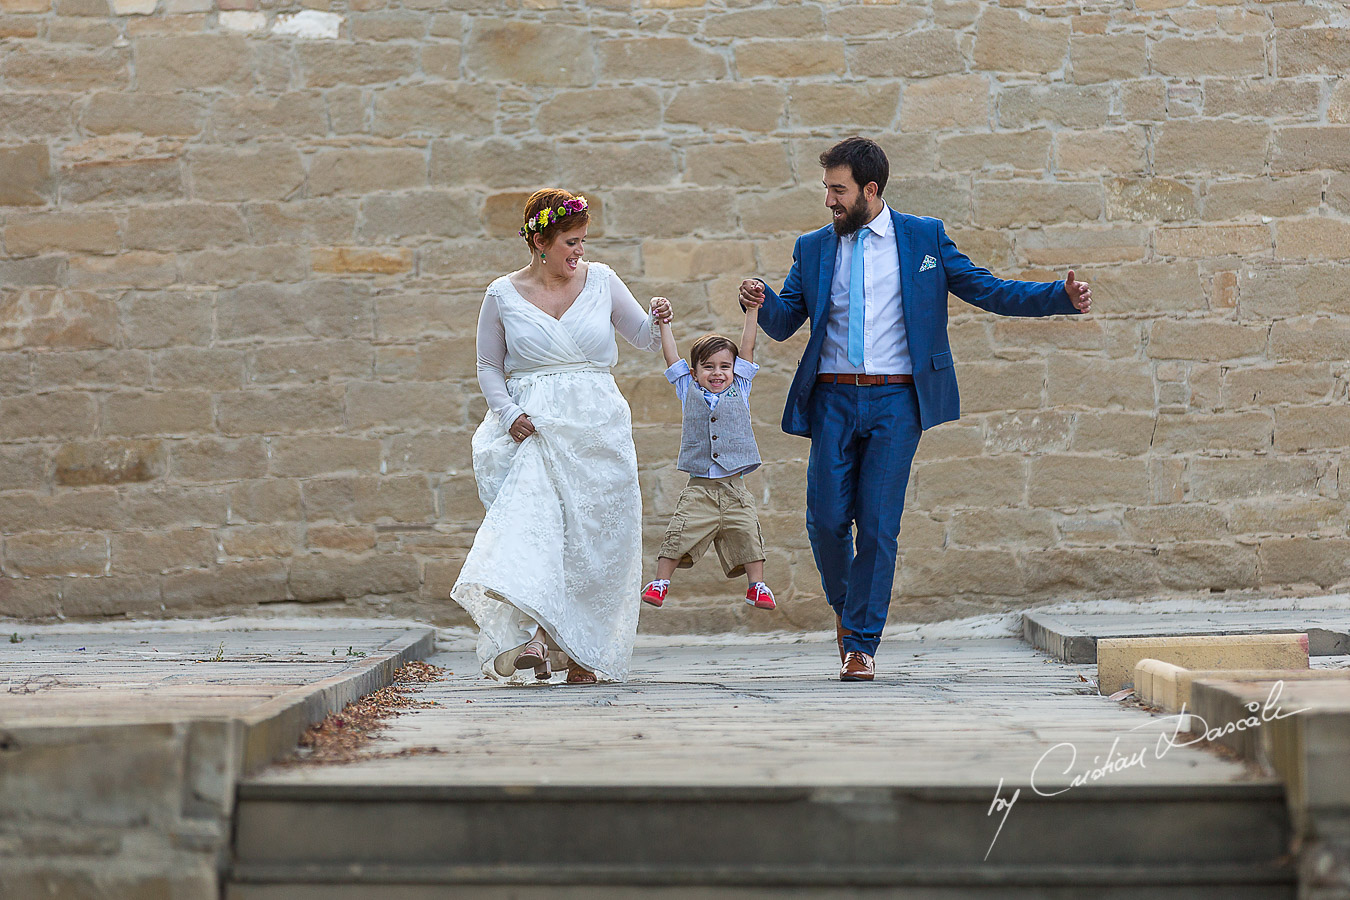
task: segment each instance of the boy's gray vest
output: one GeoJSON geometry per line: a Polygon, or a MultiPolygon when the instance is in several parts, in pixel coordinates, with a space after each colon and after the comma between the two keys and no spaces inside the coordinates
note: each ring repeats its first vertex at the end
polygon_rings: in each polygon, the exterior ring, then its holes
{"type": "Polygon", "coordinates": [[[692,475],[702,475],[708,472],[713,462],[732,472],[747,467],[760,465],[761,459],[753,433],[747,399],[738,389],[730,396],[731,387],[722,394],[715,410],[711,410],[697,384],[693,382],[686,393],[683,408],[681,447],[676,468],[692,475]]]}

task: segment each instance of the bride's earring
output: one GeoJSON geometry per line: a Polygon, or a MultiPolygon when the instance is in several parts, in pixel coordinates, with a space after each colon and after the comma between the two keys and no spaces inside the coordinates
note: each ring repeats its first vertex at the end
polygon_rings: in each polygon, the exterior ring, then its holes
{"type": "Polygon", "coordinates": [[[541,252],[540,257],[541,262],[546,262],[546,254],[541,252]]]}

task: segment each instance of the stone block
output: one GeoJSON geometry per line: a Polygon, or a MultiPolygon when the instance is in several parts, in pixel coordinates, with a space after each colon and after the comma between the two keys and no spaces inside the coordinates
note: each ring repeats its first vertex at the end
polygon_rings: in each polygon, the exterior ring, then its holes
{"type": "Polygon", "coordinates": [[[916,507],[928,510],[949,508],[1018,506],[1022,504],[1025,491],[1025,463],[1020,457],[1005,455],[993,457],[937,461],[916,465],[910,484],[915,493],[916,507]]]}
{"type": "Polygon", "coordinates": [[[252,340],[262,337],[285,338],[301,337],[322,338],[345,338],[369,336],[372,324],[373,301],[370,287],[366,284],[324,280],[310,285],[248,285],[221,292],[216,302],[217,338],[221,340],[252,340]]]}
{"type": "Polygon", "coordinates": [[[153,393],[120,392],[109,395],[103,403],[103,428],[106,433],[116,435],[176,435],[211,430],[213,423],[211,394],[198,391],[164,391],[153,393]]]}
{"type": "Polygon", "coordinates": [[[1060,132],[1055,138],[1055,157],[1057,171],[1062,173],[1081,172],[1127,173],[1143,173],[1147,171],[1146,139],[1145,130],[1137,125],[1124,128],[1099,130],[1084,132],[1060,132]]]}
{"type": "Polygon", "coordinates": [[[1236,38],[1214,37],[1170,37],[1154,41],[1150,49],[1150,59],[1153,72],[1172,77],[1263,76],[1267,74],[1264,39],[1258,36],[1236,38]]]}
{"type": "MultiPolygon", "coordinates": [[[[404,238],[425,235],[449,237],[471,234],[476,230],[477,218],[476,201],[482,198],[466,193],[434,190],[376,194],[362,198],[359,237],[372,241],[392,241],[404,238]]],[[[592,219],[599,219],[601,211],[598,201],[592,219]]],[[[520,227],[517,220],[513,233],[520,227]]],[[[592,229],[598,234],[600,229],[592,229]]]]}
{"type": "Polygon", "coordinates": [[[339,85],[383,85],[399,81],[415,74],[419,63],[419,55],[415,46],[404,44],[334,41],[300,42],[295,50],[299,64],[298,73],[307,88],[329,88],[339,85]]]}
{"type": "MultiPolygon", "coordinates": [[[[306,528],[307,545],[313,550],[332,550],[356,553],[374,549],[376,545],[376,532],[373,527],[361,526],[329,526],[317,525],[306,528]]],[[[448,585],[444,596],[448,597],[448,585]]]]}
{"type": "MultiPolygon", "coordinates": [[[[798,39],[782,41],[763,41],[743,42],[735,46],[736,73],[742,78],[766,77],[787,79],[826,75],[842,76],[846,72],[845,43],[835,40],[811,40],[798,39]]],[[[709,77],[707,73],[702,73],[702,78],[709,77]]]]}
{"type": "Polygon", "coordinates": [[[307,523],[333,521],[350,524],[379,524],[383,522],[424,522],[432,520],[435,513],[432,487],[424,474],[387,477],[348,477],[305,480],[302,489],[307,523]]]}
{"type": "Polygon", "coordinates": [[[241,151],[206,149],[193,151],[189,157],[189,171],[192,182],[192,192],[195,199],[233,201],[264,199],[285,200],[298,193],[304,185],[306,175],[298,152],[293,148],[274,145],[266,145],[258,149],[241,151]]]}
{"type": "Polygon", "coordinates": [[[329,128],[322,94],[293,91],[275,97],[247,94],[239,96],[225,96],[217,100],[208,123],[208,130],[215,139],[222,141],[247,141],[265,137],[325,134],[329,128]]]}
{"type": "Polygon", "coordinates": [[[974,47],[974,62],[978,68],[998,71],[1049,73],[1061,68],[1069,47],[1070,23],[1067,19],[1030,15],[1024,16],[1017,10],[993,6],[985,8],[979,20],[974,47]]]}
{"type": "Polygon", "coordinates": [[[1244,256],[1261,254],[1269,251],[1273,242],[1270,228],[1265,225],[1200,225],[1196,226],[1174,226],[1160,227],[1155,231],[1154,244],[1155,250],[1159,255],[1207,258],[1228,255],[1240,255],[1244,256]]]}
{"type": "MultiPolygon", "coordinates": [[[[1239,314],[1241,318],[1261,320],[1302,315],[1339,315],[1342,309],[1339,300],[1338,291],[1346,270],[1334,264],[1321,263],[1316,265],[1298,265],[1280,264],[1248,268],[1240,285],[1239,314]]],[[[1332,322],[1322,322],[1325,327],[1332,322]]]]}
{"type": "Polygon", "coordinates": [[[825,29],[821,9],[809,6],[779,6],[756,9],[742,10],[710,15],[703,21],[703,33],[709,37],[740,38],[803,38],[818,35],[825,29]]]}
{"type": "Polygon", "coordinates": [[[1149,333],[1147,352],[1150,358],[1223,361],[1260,356],[1266,351],[1267,332],[1265,328],[1236,323],[1200,320],[1176,320],[1155,320],[1149,333]]]}
{"type": "Polygon", "coordinates": [[[565,149],[549,141],[527,139],[489,138],[485,140],[454,139],[434,141],[431,148],[429,179],[432,184],[452,184],[458,186],[480,185],[490,188],[531,187],[539,183],[553,183],[559,177],[559,159],[565,149]]]}
{"type": "Polygon", "coordinates": [[[1328,217],[1291,218],[1276,224],[1275,255],[1279,258],[1292,259],[1329,259],[1340,260],[1350,258],[1350,223],[1328,217]]]}
{"type": "Polygon", "coordinates": [[[335,194],[362,194],[422,186],[426,184],[426,158],[422,150],[397,148],[355,148],[319,151],[311,161],[307,186],[309,196],[318,197],[335,194]]]}
{"type": "MultiPolygon", "coordinates": [[[[646,86],[595,88],[582,91],[561,91],[540,106],[535,123],[537,129],[544,134],[585,131],[608,135],[623,134],[656,128],[661,121],[662,111],[661,97],[654,88],[646,86]]],[[[714,87],[706,84],[703,89],[714,87]]]]}
{"type": "Polygon", "coordinates": [[[450,135],[485,135],[492,132],[498,100],[494,89],[480,84],[457,82],[452,84],[413,84],[387,88],[379,92],[375,100],[372,131],[383,136],[421,135],[438,138],[450,135]]]}
{"type": "Polygon", "coordinates": [[[595,59],[589,30],[552,23],[477,19],[466,41],[465,53],[468,71],[479,78],[505,81],[527,85],[580,87],[590,85],[595,77],[595,59]]]}
{"type": "Polygon", "coordinates": [[[1213,507],[1195,503],[1136,507],[1123,512],[1123,520],[1128,538],[1134,541],[1153,544],[1212,539],[1225,535],[1225,519],[1223,514],[1213,507]]]}
{"type": "Polygon", "coordinates": [[[1316,498],[1298,498],[1286,500],[1263,497],[1250,500],[1230,502],[1227,515],[1227,530],[1234,535],[1286,535],[1304,537],[1319,531],[1332,535],[1345,532],[1347,520],[1347,505],[1341,501],[1316,498]]]}
{"type": "Polygon", "coordinates": [[[32,438],[78,439],[93,436],[97,422],[94,399],[89,394],[60,393],[56,394],[28,394],[0,399],[0,439],[9,440],[32,438]]]}
{"type": "Polygon", "coordinates": [[[270,478],[242,481],[229,488],[230,524],[245,522],[296,522],[304,519],[300,485],[299,480],[270,478]]]}
{"type": "MultiPolygon", "coordinates": [[[[607,223],[612,232],[647,237],[683,237],[733,232],[735,228],[735,212],[724,191],[713,189],[689,189],[654,192],[629,189],[617,189],[611,192],[607,209],[607,223]]],[[[746,231],[754,231],[753,225],[746,224],[746,231]]],[[[792,226],[784,222],[783,230],[792,226]]]]}
{"type": "Polygon", "coordinates": [[[33,144],[0,148],[0,206],[40,206],[49,202],[52,188],[49,151],[46,144],[33,144]]]}
{"type": "Polygon", "coordinates": [[[1275,37],[1275,73],[1281,77],[1301,75],[1322,74],[1341,75],[1350,68],[1350,41],[1343,27],[1316,27],[1312,28],[1290,28],[1277,31],[1275,37]]]}
{"type": "Polygon", "coordinates": [[[1149,476],[1143,460],[1109,458],[1093,456],[1049,455],[1032,458],[1028,477],[1028,501],[1032,507],[1049,508],[1094,507],[1115,504],[1142,506],[1149,503],[1149,476]]]}
{"type": "Polygon", "coordinates": [[[413,252],[411,248],[378,248],[334,247],[330,248],[312,248],[310,252],[310,266],[315,273],[330,274],[356,274],[399,275],[411,272],[413,265],[413,252]]]}
{"type": "Polygon", "coordinates": [[[256,433],[283,434],[294,431],[320,431],[340,428],[343,423],[342,390],[340,386],[319,385],[310,387],[282,388],[221,393],[216,398],[217,423],[221,434],[238,435],[256,433]]]}
{"type": "Polygon", "coordinates": [[[80,291],[30,291],[11,292],[0,298],[0,350],[35,348],[69,350],[101,348],[118,344],[119,332],[116,307],[111,300],[97,293],[80,291]]]}
{"type": "Polygon", "coordinates": [[[1112,219],[1128,218],[1137,221],[1176,221],[1196,218],[1198,204],[1194,189],[1179,181],[1163,178],[1115,178],[1106,182],[1107,216],[1112,219]]]}
{"type": "MultiPolygon", "coordinates": [[[[1037,547],[1049,547],[1056,538],[1049,511],[1037,509],[969,509],[954,511],[946,528],[951,543],[960,546],[975,547],[1021,545],[1037,547]]],[[[911,518],[908,514],[902,524],[902,531],[911,518]]]]}
{"type": "MultiPolygon", "coordinates": [[[[87,51],[21,45],[13,47],[0,64],[0,73],[4,76],[7,88],[24,90],[84,92],[125,89],[129,87],[129,58],[125,52],[115,48],[87,51]]],[[[147,82],[141,81],[140,87],[153,90],[147,82]]]]}
{"type": "Polygon", "coordinates": [[[997,118],[999,127],[1017,129],[1052,124],[1074,128],[1097,128],[1107,124],[1110,108],[1110,87],[1106,85],[1070,85],[1052,84],[1007,85],[1000,87],[997,102],[997,118]]]}
{"type": "Polygon", "coordinates": [[[4,574],[9,577],[64,576],[91,576],[105,574],[108,558],[107,539],[100,533],[35,534],[9,535],[4,542],[4,574]]]}
{"type": "Polygon", "coordinates": [[[135,42],[137,89],[153,92],[172,92],[188,88],[229,88],[243,93],[250,89],[252,78],[251,55],[247,41],[242,36],[218,34],[183,34],[179,35],[147,36],[135,42]]]}
{"type": "Polygon", "coordinates": [[[36,578],[24,579],[0,578],[0,615],[27,620],[55,617],[61,613],[61,603],[56,580],[36,578]]]}
{"type": "Polygon", "coordinates": [[[1319,482],[1324,475],[1323,466],[1311,459],[1195,457],[1189,461],[1187,472],[1188,494],[1191,499],[1216,502],[1260,495],[1285,496],[1307,495],[1316,496],[1319,482]]]}
{"type": "Polygon", "coordinates": [[[1210,220],[1224,220],[1246,218],[1254,216],[1287,217],[1312,212],[1322,203],[1322,176],[1309,174],[1277,178],[1258,178],[1235,181],[1211,181],[1205,187],[1203,218],[1210,220]]]}
{"type": "Polygon", "coordinates": [[[120,315],[124,337],[127,346],[142,348],[154,348],[178,345],[205,345],[212,338],[213,298],[210,293],[181,291],[149,292],[129,292],[121,301],[120,315]]]}
{"type": "Polygon", "coordinates": [[[1038,359],[1019,362],[958,363],[958,378],[962,385],[962,406],[965,411],[974,413],[994,410],[1035,409],[1042,406],[1045,377],[1044,365],[1038,359]]]}
{"type": "Polygon", "coordinates": [[[1080,84],[1115,82],[1137,78],[1148,72],[1146,36],[1142,34],[1121,33],[1108,35],[1088,34],[1074,34],[1070,40],[1070,68],[1073,81],[1080,84]]]}
{"type": "MultiPolygon", "coordinates": [[[[922,23],[926,17],[926,11],[906,4],[841,6],[826,11],[826,32],[833,35],[856,36],[872,35],[886,37],[908,32],[922,23]]],[[[938,24],[956,27],[956,23],[943,22],[939,20],[938,24]]]]}
{"type": "Polygon", "coordinates": [[[1277,321],[1270,326],[1270,357],[1277,360],[1302,360],[1314,362],[1347,358],[1343,355],[1350,346],[1350,326],[1337,319],[1314,318],[1277,321]]]}
{"type": "Polygon", "coordinates": [[[992,227],[1004,227],[1016,225],[1096,220],[1101,215],[1103,200],[1100,188],[1095,185],[1022,181],[992,182],[976,182],[974,193],[975,221],[980,225],[992,227]]]}
{"type": "Polygon", "coordinates": [[[4,230],[5,247],[12,256],[30,256],[50,252],[114,253],[120,248],[121,241],[116,217],[110,211],[55,211],[13,214],[7,218],[4,230]]]}
{"type": "Polygon", "coordinates": [[[379,470],[381,457],[381,443],[377,440],[337,435],[315,435],[311,436],[280,437],[272,441],[269,466],[273,474],[285,477],[303,477],[348,472],[375,474],[379,470]]]}
{"type": "Polygon", "coordinates": [[[703,128],[720,127],[759,132],[773,131],[782,124],[785,110],[786,96],[782,88],[773,84],[757,83],[713,84],[685,86],[677,91],[666,108],[664,117],[667,124],[697,125],[703,128]]]}
{"type": "Polygon", "coordinates": [[[1049,166],[1051,135],[1041,129],[1032,131],[959,134],[940,137],[938,141],[939,158],[942,169],[950,171],[977,171],[1009,167],[1016,172],[1039,173],[1049,166]]]}
{"type": "Polygon", "coordinates": [[[1028,590],[1059,593],[1068,591],[1117,594],[1121,584],[1130,584],[1140,591],[1154,590],[1158,584],[1156,562],[1151,552],[1118,548],[1103,549],[1074,548],[1068,549],[1028,550],[1019,554],[1026,574],[1028,590]]]}
{"type": "Polygon", "coordinates": [[[1160,174],[1202,173],[1209,177],[1213,173],[1244,174],[1261,170],[1265,164],[1271,129],[1265,124],[1206,119],[1202,120],[1174,120],[1159,126],[1156,133],[1153,154],[1155,171],[1160,174]]]}
{"type": "Polygon", "coordinates": [[[418,561],[410,556],[397,556],[386,553],[381,553],[362,558],[332,557],[324,555],[309,555],[297,556],[291,566],[290,589],[295,599],[306,602],[410,592],[418,590],[421,584],[418,561]]]}
{"type": "Polygon", "coordinates": [[[216,540],[210,529],[193,528],[189,529],[175,529],[163,532],[125,532],[111,536],[111,571],[120,574],[139,574],[162,573],[178,569],[207,567],[216,560],[216,540]]]}
{"type": "Polygon", "coordinates": [[[167,206],[132,207],[128,212],[124,244],[131,249],[174,251],[196,250],[214,246],[223,246],[247,240],[248,236],[246,225],[236,206],[225,204],[200,203],[183,203],[167,206]]]}
{"type": "MultiPolygon", "coordinates": [[[[1350,676],[1342,670],[1306,669],[1192,669],[1156,660],[1141,660],[1135,667],[1136,695],[1145,703],[1160,708],[1169,713],[1175,713],[1183,708],[1194,709],[1192,701],[1192,687],[1196,682],[1216,680],[1230,682],[1260,683],[1318,681],[1342,681],[1350,676]],[[1141,692],[1141,675],[1146,678],[1147,687],[1141,692]]],[[[1222,723],[1212,722],[1209,727],[1220,727],[1222,723]]]]}
{"type": "Polygon", "coordinates": [[[61,173],[60,197],[64,203],[80,203],[136,200],[140,202],[175,201],[185,197],[181,163],[174,157],[152,157],[147,158],[120,160],[105,160],[77,163],[64,169],[61,173]]]}
{"type": "Polygon", "coordinates": [[[1312,170],[1323,170],[1350,171],[1350,125],[1285,127],[1274,129],[1274,145],[1270,166],[1272,172],[1292,172],[1312,170]]]}
{"type": "Polygon", "coordinates": [[[1233,79],[1206,77],[1203,111],[1207,117],[1240,116],[1273,119],[1316,119],[1320,101],[1320,89],[1315,82],[1286,79],[1265,79],[1237,78],[1233,79]]]}
{"type": "Polygon", "coordinates": [[[1220,592],[1228,590],[1248,589],[1259,583],[1257,554],[1254,545],[1222,543],[1206,541],[1179,544],[1159,549],[1158,560],[1159,577],[1164,586],[1175,590],[1220,592]]]}
{"type": "Polygon", "coordinates": [[[897,581],[900,594],[907,597],[935,597],[950,598],[970,594],[1000,596],[1017,596],[1025,590],[1023,573],[1015,554],[1004,550],[942,549],[937,550],[907,549],[901,555],[897,581]]]}
{"type": "Polygon", "coordinates": [[[1159,414],[1152,445],[1155,453],[1192,453],[1207,450],[1234,451],[1263,451],[1271,448],[1274,425],[1268,411],[1234,414],[1159,414]]]}
{"type": "Polygon", "coordinates": [[[150,136],[173,136],[186,137],[199,134],[202,128],[205,105],[201,97],[169,93],[152,93],[139,91],[127,93],[101,91],[90,96],[79,118],[83,128],[93,134],[138,133],[150,136]]]}
{"type": "Polygon", "coordinates": [[[1343,538],[1312,538],[1305,534],[1289,538],[1273,538],[1260,541],[1260,548],[1262,584],[1287,586],[1302,585],[1315,585],[1319,587],[1330,587],[1344,584],[1350,571],[1350,541],[1343,538]]]}
{"type": "Polygon", "coordinates": [[[231,481],[265,476],[268,469],[268,455],[262,439],[249,437],[242,439],[207,439],[174,441],[167,443],[170,450],[170,470],[176,478],[193,482],[231,481]]]}
{"type": "Polygon", "coordinates": [[[67,486],[104,485],[149,481],[163,476],[167,472],[168,448],[160,441],[110,441],[95,443],[69,443],[60,447],[55,456],[55,482],[67,486]]]}
{"type": "MultiPolygon", "coordinates": [[[[1032,265],[1080,268],[1084,265],[1141,260],[1145,256],[1148,244],[1148,232],[1144,227],[1115,225],[1104,228],[1081,225],[1048,226],[1018,235],[1018,249],[1021,256],[1032,265]]],[[[1038,321],[1051,322],[1066,333],[1086,335],[1092,349],[1102,349],[1105,344],[1100,326],[1075,317],[1067,321],[1056,319],[1038,321]]],[[[1087,275],[1077,275],[1082,280],[1087,275]]],[[[1006,323],[1000,321],[998,328],[1006,323]]]]}
{"type": "Polygon", "coordinates": [[[164,576],[161,587],[163,604],[166,609],[178,611],[247,607],[251,605],[283,601],[288,598],[286,561],[277,559],[230,561],[208,569],[192,569],[164,576]]]}
{"type": "Polygon", "coordinates": [[[946,28],[927,28],[897,36],[885,41],[859,43],[848,47],[849,71],[855,76],[865,78],[887,78],[891,77],[924,78],[964,71],[965,62],[957,32],[946,28]]]}
{"type": "MultiPolygon", "coordinates": [[[[1311,404],[1330,400],[1336,382],[1328,365],[1314,357],[1314,362],[1277,365],[1265,367],[1235,367],[1226,371],[1222,390],[1223,404],[1226,408],[1260,407],[1265,408],[1284,403],[1311,404]]],[[[1286,326],[1296,324],[1281,322],[1272,327],[1271,356],[1283,356],[1286,326]]],[[[1298,341],[1302,346],[1315,349],[1319,341],[1298,341]]],[[[1314,332],[1316,328],[1308,328],[1307,332],[1314,332]]],[[[1350,343],[1350,335],[1345,335],[1346,340],[1350,343]]]]}
{"type": "Polygon", "coordinates": [[[779,141],[730,144],[712,144],[690,147],[685,152],[685,181],[701,186],[721,185],[773,187],[790,185],[793,180],[791,165],[784,147],[779,141]]]}
{"type": "Polygon", "coordinates": [[[922,131],[989,126],[991,114],[991,90],[987,75],[951,75],[907,84],[902,97],[900,111],[901,128],[905,131],[922,131]]]}
{"type": "Polygon", "coordinates": [[[463,390],[457,385],[434,383],[352,383],[347,386],[347,416],[349,427],[382,430],[400,430],[405,428],[459,426],[464,419],[465,411],[463,390]]]}
{"type": "Polygon", "coordinates": [[[1101,638],[1097,642],[1098,689],[1103,696],[1132,685],[1135,665],[1142,659],[1154,659],[1191,669],[1308,669],[1308,639],[1306,634],[1278,634],[1274,635],[1198,635],[1133,638],[1101,638]]]}
{"type": "MultiPolygon", "coordinates": [[[[653,79],[666,83],[683,83],[724,78],[727,73],[727,62],[717,50],[685,37],[641,37],[606,40],[597,43],[599,81],[653,79]]],[[[577,86],[583,86],[589,82],[579,82],[577,86]]]]}
{"type": "Polygon", "coordinates": [[[1350,406],[1307,406],[1301,407],[1280,407],[1275,410],[1274,448],[1278,450],[1288,452],[1327,450],[1338,450],[1350,444],[1350,406]]]}

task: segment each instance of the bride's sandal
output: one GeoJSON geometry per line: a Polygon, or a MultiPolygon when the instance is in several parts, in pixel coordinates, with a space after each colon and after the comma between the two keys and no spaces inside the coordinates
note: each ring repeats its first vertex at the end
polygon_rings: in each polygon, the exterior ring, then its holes
{"type": "Polygon", "coordinates": [[[528,669],[535,669],[537,674],[540,669],[548,669],[548,650],[543,640],[533,639],[526,643],[519,654],[515,658],[513,662],[515,670],[528,669]]]}

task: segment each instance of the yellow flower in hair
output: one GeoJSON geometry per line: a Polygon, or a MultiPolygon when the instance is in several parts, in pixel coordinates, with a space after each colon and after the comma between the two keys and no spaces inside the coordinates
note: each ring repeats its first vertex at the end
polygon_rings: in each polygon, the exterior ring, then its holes
{"type": "Polygon", "coordinates": [[[541,229],[547,226],[549,219],[549,209],[543,209],[538,215],[539,221],[539,225],[541,229]]]}

